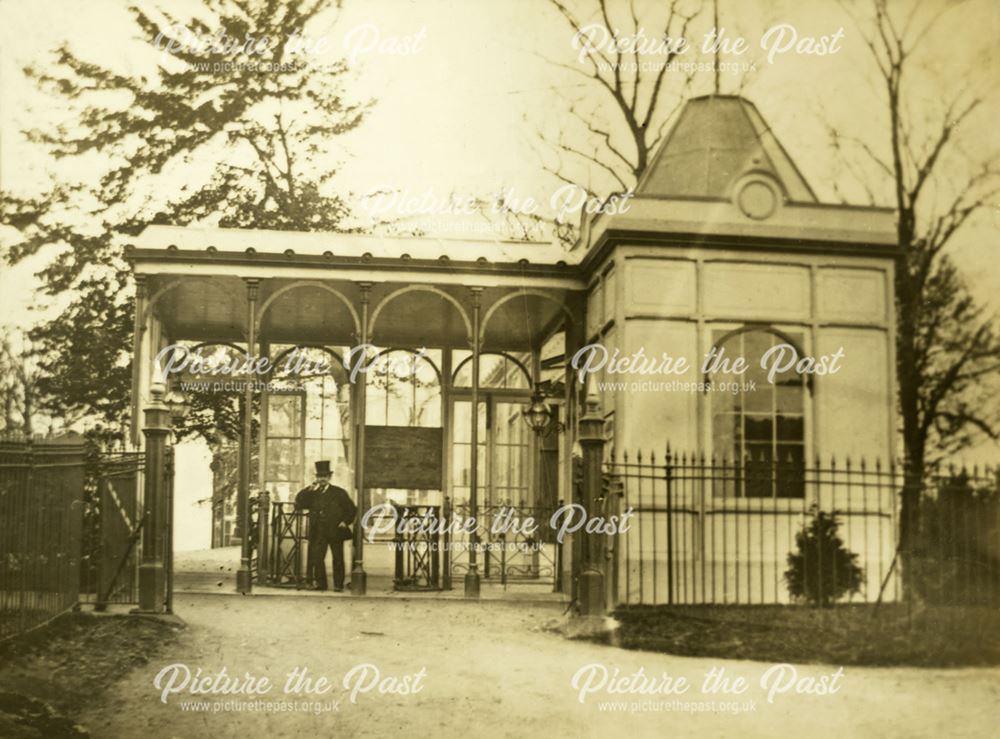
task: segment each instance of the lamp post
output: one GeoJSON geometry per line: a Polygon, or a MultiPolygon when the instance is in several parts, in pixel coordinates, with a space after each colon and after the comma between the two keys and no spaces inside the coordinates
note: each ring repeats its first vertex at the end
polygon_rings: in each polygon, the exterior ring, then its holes
{"type": "MultiPolygon", "coordinates": [[[[593,387],[592,379],[588,378],[585,412],[579,421],[579,440],[583,454],[582,504],[588,517],[594,515],[594,507],[602,492],[602,463],[604,440],[604,424],[599,399],[593,387]]],[[[578,584],[578,597],[581,614],[585,616],[603,616],[605,611],[604,592],[604,577],[599,565],[596,544],[598,535],[588,532],[582,532],[581,567],[578,584]]]]}
{"type": "Polygon", "coordinates": [[[162,527],[165,520],[165,464],[167,440],[170,430],[170,412],[164,401],[165,386],[161,383],[154,383],[150,389],[151,402],[144,410],[145,467],[144,474],[142,556],[139,568],[139,613],[163,613],[165,595],[163,535],[162,527]]]}
{"type": "Polygon", "coordinates": [[[189,408],[185,397],[178,390],[167,393],[164,383],[156,382],[150,386],[151,403],[144,409],[145,466],[144,481],[142,554],[139,569],[139,602],[138,613],[161,613],[170,606],[169,589],[169,571],[172,567],[171,556],[172,491],[167,467],[168,443],[172,428],[172,421],[180,423],[189,408]]]}

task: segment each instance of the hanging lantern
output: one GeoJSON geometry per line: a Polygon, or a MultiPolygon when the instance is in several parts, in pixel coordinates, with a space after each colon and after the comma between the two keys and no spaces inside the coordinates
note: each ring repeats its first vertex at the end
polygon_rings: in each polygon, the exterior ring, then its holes
{"type": "Polygon", "coordinates": [[[551,408],[546,402],[544,393],[537,385],[532,394],[530,404],[525,406],[522,415],[526,423],[537,435],[542,436],[547,434],[550,429],[552,418],[551,408]]]}
{"type": "Polygon", "coordinates": [[[184,393],[178,389],[174,389],[167,392],[163,400],[170,411],[172,421],[174,425],[179,425],[189,413],[191,409],[191,403],[184,393]]]}

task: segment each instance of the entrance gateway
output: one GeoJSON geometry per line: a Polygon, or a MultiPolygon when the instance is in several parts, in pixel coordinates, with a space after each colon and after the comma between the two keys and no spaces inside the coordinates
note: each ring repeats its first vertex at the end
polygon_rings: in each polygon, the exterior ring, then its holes
{"type": "MultiPolygon", "coordinates": [[[[270,578],[294,580],[302,526],[287,508],[315,459],[329,459],[346,474],[361,511],[386,502],[406,516],[465,511],[484,522],[501,509],[541,521],[561,501],[610,503],[586,481],[600,476],[600,465],[585,465],[583,486],[574,479],[574,455],[603,441],[608,454],[675,450],[788,464],[793,482],[805,461],[821,454],[889,459],[895,446],[893,415],[893,275],[896,252],[892,210],[821,203],[754,105],[737,96],[710,96],[689,100],[638,184],[627,211],[595,215],[573,250],[546,243],[162,226],[148,226],[128,253],[137,286],[133,389],[133,444],[160,443],[167,431],[143,421],[143,411],[156,406],[155,357],[175,344],[272,359],[302,350],[330,357],[330,372],[306,379],[271,375],[224,389],[241,397],[238,495],[233,524],[242,548],[236,587],[246,592],[270,565],[270,578]],[[584,389],[567,360],[586,344],[601,343],[609,353],[686,356],[692,368],[681,384],[705,384],[696,367],[712,348],[751,353],[783,341],[818,356],[841,348],[853,363],[838,374],[773,387],[754,397],[679,390],[633,391],[604,370],[593,376],[597,396],[584,408],[584,389]],[[351,378],[345,360],[358,345],[371,348],[371,357],[410,358],[413,374],[374,371],[351,378]],[[528,428],[523,411],[536,397],[552,417],[539,434],[528,428]],[[255,543],[250,517],[267,518],[267,536],[255,543]]],[[[481,583],[521,576],[569,592],[600,566],[614,569],[607,601],[660,602],[669,590],[642,581],[666,555],[662,495],[640,481],[634,533],[616,540],[615,559],[604,562],[577,540],[560,550],[544,537],[509,549],[450,542],[446,555],[429,542],[401,549],[366,541],[356,525],[350,579],[355,593],[365,593],[368,576],[394,578],[404,587],[454,587],[476,596],[481,583]]],[[[671,556],[700,570],[712,567],[716,553],[705,542],[716,513],[759,497],[761,510],[783,505],[791,516],[816,501],[810,486],[776,484],[757,490],[740,484],[707,491],[692,510],[671,556]]],[[[151,585],[162,581],[163,564],[150,555],[139,574],[151,585]]]]}
{"type": "MultiPolygon", "coordinates": [[[[168,365],[171,348],[181,346],[226,367],[247,354],[266,359],[266,373],[232,382],[213,382],[210,368],[199,375],[172,374],[167,380],[178,390],[199,386],[199,392],[241,393],[241,405],[256,412],[244,425],[240,448],[240,482],[233,529],[242,545],[240,590],[252,584],[303,585],[306,525],[293,510],[294,494],[309,481],[313,461],[328,458],[347,489],[360,492],[359,511],[390,504],[403,516],[463,514],[485,522],[512,507],[521,515],[568,497],[570,437],[554,428],[567,428],[575,387],[566,381],[564,353],[567,337],[579,344],[582,282],[555,246],[500,244],[505,264],[489,263],[498,245],[493,242],[432,243],[425,240],[218,230],[204,235],[212,245],[193,244],[186,229],[150,227],[131,256],[137,272],[141,326],[137,333],[136,397],[149,398],[158,368],[168,365]],[[534,433],[521,417],[535,390],[545,387],[554,418],[548,438],[534,433]],[[274,239],[289,247],[281,259],[262,256],[274,239]],[[320,366],[325,358],[326,371],[303,375],[287,368],[302,364],[320,366]],[[351,357],[364,358],[367,371],[356,372],[351,357]],[[231,250],[236,242],[250,245],[234,260],[231,250]],[[524,264],[544,252],[550,264],[524,264]],[[334,257],[327,245],[356,256],[334,257]],[[377,251],[413,256],[389,258],[377,251]]],[[[355,589],[364,593],[369,575],[394,579],[399,587],[460,588],[484,580],[505,584],[518,579],[552,588],[557,579],[555,546],[530,540],[501,541],[393,542],[390,535],[369,543],[355,525],[350,581],[355,589]]]]}

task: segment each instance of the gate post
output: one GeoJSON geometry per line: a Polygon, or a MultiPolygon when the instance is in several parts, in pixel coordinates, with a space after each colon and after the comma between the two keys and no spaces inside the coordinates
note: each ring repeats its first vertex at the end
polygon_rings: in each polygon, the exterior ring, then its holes
{"type": "Polygon", "coordinates": [[[139,568],[139,613],[162,613],[165,605],[165,577],[164,562],[166,483],[166,445],[170,427],[170,413],[163,401],[165,389],[161,383],[154,383],[150,389],[152,403],[144,409],[145,462],[143,512],[142,559],[139,568]]]}
{"type": "MultiPolygon", "coordinates": [[[[602,474],[604,435],[604,422],[600,408],[600,402],[594,390],[592,383],[588,381],[588,392],[585,404],[585,414],[580,418],[578,440],[582,448],[583,460],[582,504],[588,517],[594,515],[597,501],[602,495],[602,474]]],[[[604,583],[597,552],[597,534],[588,533],[585,529],[578,534],[582,536],[581,556],[581,570],[578,580],[578,597],[581,616],[603,616],[605,612],[604,583]]]]}
{"type": "Polygon", "coordinates": [[[270,523],[269,519],[270,509],[270,496],[267,490],[261,490],[257,497],[258,518],[257,553],[257,579],[259,584],[270,582],[272,574],[271,564],[269,555],[270,533],[270,523]]]}

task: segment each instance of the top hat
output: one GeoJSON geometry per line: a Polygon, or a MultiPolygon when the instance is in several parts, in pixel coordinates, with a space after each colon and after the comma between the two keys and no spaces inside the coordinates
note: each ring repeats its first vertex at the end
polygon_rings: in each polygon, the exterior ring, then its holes
{"type": "Polygon", "coordinates": [[[329,460],[321,460],[315,462],[315,472],[316,476],[326,476],[331,474],[331,464],[329,460]]]}

